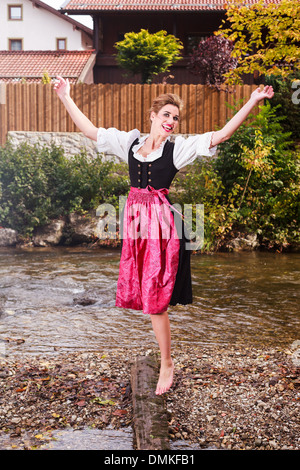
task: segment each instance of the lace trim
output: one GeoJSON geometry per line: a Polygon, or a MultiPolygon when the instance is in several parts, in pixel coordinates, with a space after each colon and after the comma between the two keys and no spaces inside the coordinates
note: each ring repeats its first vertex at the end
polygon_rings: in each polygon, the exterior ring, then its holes
{"type": "Polygon", "coordinates": [[[147,158],[155,156],[160,157],[162,154],[164,146],[167,140],[170,140],[170,137],[168,137],[163,141],[158,149],[156,149],[147,155],[147,157],[144,157],[137,151],[141,148],[145,141],[149,136],[149,134],[142,138],[138,144],[134,145],[132,149],[133,151],[134,156],[138,155],[139,157],[144,159],[147,158]]]}

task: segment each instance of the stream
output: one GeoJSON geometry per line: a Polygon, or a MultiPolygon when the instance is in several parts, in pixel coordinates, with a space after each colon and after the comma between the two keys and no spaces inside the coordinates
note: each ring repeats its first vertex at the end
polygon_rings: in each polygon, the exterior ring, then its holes
{"type": "MultiPolygon", "coordinates": [[[[12,359],[20,355],[53,355],[67,352],[109,350],[114,348],[156,344],[149,317],[138,311],[118,309],[114,305],[120,254],[118,249],[105,249],[93,250],[80,247],[50,248],[0,248],[0,356],[12,359]]],[[[192,255],[192,273],[194,301],[192,305],[171,307],[169,311],[171,323],[173,344],[231,345],[236,343],[261,347],[285,347],[300,339],[299,305],[300,295],[300,253],[286,254],[258,252],[192,255]]],[[[53,433],[55,438],[43,449],[112,450],[133,450],[131,428],[117,430],[111,429],[102,430],[85,428],[81,430],[67,429],[53,433]]],[[[197,446],[190,445],[182,441],[175,441],[170,449],[198,450],[197,446]]],[[[13,439],[0,437],[0,449],[9,448],[14,443],[13,439]]]]}
{"type": "MultiPolygon", "coordinates": [[[[120,309],[114,306],[120,254],[116,249],[89,250],[81,247],[62,248],[0,249],[0,347],[5,349],[7,354],[53,354],[61,352],[94,351],[105,345],[105,349],[149,344],[150,347],[156,344],[149,317],[138,311],[120,309]]],[[[192,255],[192,269],[194,302],[190,305],[170,307],[170,313],[173,343],[220,344],[224,345],[236,342],[262,346],[285,346],[300,338],[299,306],[300,294],[300,253],[284,254],[257,252],[192,255]]]]}

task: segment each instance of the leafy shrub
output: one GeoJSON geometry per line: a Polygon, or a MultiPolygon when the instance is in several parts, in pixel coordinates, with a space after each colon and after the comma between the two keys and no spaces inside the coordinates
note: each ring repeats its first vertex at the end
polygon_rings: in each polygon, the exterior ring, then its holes
{"type": "Polygon", "coordinates": [[[197,160],[193,165],[187,167],[185,173],[180,173],[175,179],[171,188],[170,195],[172,202],[180,204],[183,211],[185,204],[192,204],[194,208],[198,204],[204,204],[204,228],[205,232],[204,243],[204,251],[209,251],[216,248],[222,238],[222,233],[227,232],[229,222],[227,206],[223,202],[223,193],[224,189],[222,181],[214,167],[214,160],[207,158],[197,160]]]}
{"type": "Polygon", "coordinates": [[[116,202],[119,195],[124,194],[128,189],[128,180],[123,174],[123,165],[112,162],[104,161],[101,155],[97,155],[92,159],[88,158],[84,151],[71,158],[67,158],[60,147],[53,146],[49,148],[44,146],[21,144],[15,151],[9,142],[0,150],[0,225],[15,229],[24,236],[31,235],[35,227],[48,223],[51,219],[60,217],[74,211],[82,212],[95,208],[102,202],[116,202]]]}
{"type": "Polygon", "coordinates": [[[300,142],[300,105],[298,101],[299,97],[299,92],[292,88],[293,83],[296,82],[298,91],[300,87],[300,72],[291,74],[286,77],[266,76],[266,84],[274,86],[273,87],[275,94],[270,103],[271,107],[276,108],[276,114],[278,117],[282,117],[282,128],[286,131],[291,132],[291,137],[294,142],[300,142]],[[297,102],[293,102],[293,94],[296,93],[297,102]]]}
{"type": "Polygon", "coordinates": [[[178,177],[175,182],[173,200],[181,204],[187,203],[204,204],[205,218],[205,250],[217,249],[224,246],[237,233],[256,233],[262,246],[281,249],[293,245],[299,245],[300,239],[299,223],[300,217],[300,155],[293,149],[290,139],[291,134],[283,131],[280,117],[276,116],[276,111],[269,103],[261,107],[259,114],[252,118],[252,122],[241,126],[235,134],[226,142],[219,146],[218,156],[214,159],[197,161],[187,172],[184,178],[178,177]],[[178,192],[179,184],[183,192],[178,192]]]}
{"type": "Polygon", "coordinates": [[[204,40],[200,41],[197,47],[193,51],[189,59],[188,69],[192,73],[199,76],[199,80],[203,84],[220,89],[225,80],[224,74],[237,66],[237,59],[231,56],[231,53],[233,49],[233,42],[226,39],[220,36],[211,36],[204,40]]]}
{"type": "Polygon", "coordinates": [[[118,64],[123,68],[133,74],[141,73],[142,83],[151,83],[153,76],[166,71],[177,61],[181,58],[180,51],[183,47],[179,39],[163,30],[152,34],[142,28],[140,32],[132,32],[126,33],[123,40],[116,43],[115,47],[117,51],[116,59],[118,64]]]}

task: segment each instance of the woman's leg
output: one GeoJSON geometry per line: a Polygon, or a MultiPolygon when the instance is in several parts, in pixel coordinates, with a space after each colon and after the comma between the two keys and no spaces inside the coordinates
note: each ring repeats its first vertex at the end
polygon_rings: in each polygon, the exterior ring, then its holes
{"type": "Polygon", "coordinates": [[[161,354],[161,365],[159,378],[156,390],[156,394],[160,395],[164,393],[169,390],[172,385],[173,379],[174,365],[171,356],[171,337],[169,317],[167,311],[161,314],[151,314],[152,325],[156,338],[158,342],[161,354]]]}

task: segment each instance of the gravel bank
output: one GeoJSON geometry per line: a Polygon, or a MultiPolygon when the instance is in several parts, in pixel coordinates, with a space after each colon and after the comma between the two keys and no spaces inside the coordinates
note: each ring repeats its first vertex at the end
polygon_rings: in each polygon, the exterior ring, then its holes
{"type": "MultiPolygon", "coordinates": [[[[166,396],[166,404],[169,415],[169,435],[172,440],[184,439],[200,448],[278,450],[298,450],[300,446],[300,430],[299,415],[300,393],[299,360],[294,350],[248,348],[240,346],[229,347],[217,346],[201,347],[185,346],[172,349],[177,371],[174,386],[166,396]]],[[[0,359],[0,449],[27,449],[38,448],[51,440],[52,431],[69,427],[75,429],[88,426],[102,429],[111,426],[117,429],[130,426],[132,422],[132,411],[130,381],[131,366],[137,355],[150,353],[145,349],[120,349],[108,352],[67,354],[49,357],[0,359]]]]}
{"type": "Polygon", "coordinates": [[[211,347],[203,349],[189,347],[183,350],[177,357],[177,377],[173,393],[168,395],[167,407],[172,417],[170,421],[170,433],[177,438],[181,436],[194,442],[198,442],[202,448],[208,447],[239,450],[280,450],[300,449],[300,425],[299,416],[300,394],[299,361],[294,349],[284,350],[234,347],[230,348],[211,347]]]}

